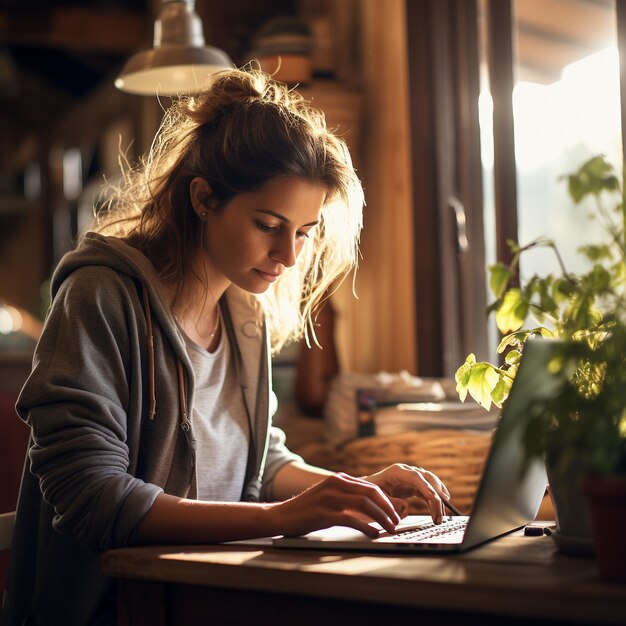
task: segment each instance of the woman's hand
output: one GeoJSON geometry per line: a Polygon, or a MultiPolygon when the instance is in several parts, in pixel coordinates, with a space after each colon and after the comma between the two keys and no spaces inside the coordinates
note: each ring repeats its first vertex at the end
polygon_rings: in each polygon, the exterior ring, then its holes
{"type": "Polygon", "coordinates": [[[378,522],[387,532],[393,532],[401,517],[396,509],[402,510],[406,504],[401,500],[394,503],[380,486],[365,479],[353,477],[343,473],[338,473],[328,477],[288,500],[272,505],[270,514],[275,517],[274,525],[281,534],[292,536],[303,534],[335,525],[352,527],[369,536],[376,537],[380,532],[369,523],[378,522]]]}
{"type": "Polygon", "coordinates": [[[379,486],[389,497],[405,499],[412,497],[421,498],[427,505],[434,522],[440,524],[446,511],[442,499],[449,500],[451,495],[443,482],[433,473],[422,468],[399,463],[390,466],[372,475],[364,477],[364,479],[379,486]]]}

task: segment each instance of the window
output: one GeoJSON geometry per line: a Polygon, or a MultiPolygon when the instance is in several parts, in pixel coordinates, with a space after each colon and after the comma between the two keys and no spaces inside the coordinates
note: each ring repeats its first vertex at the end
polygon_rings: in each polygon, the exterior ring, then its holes
{"type": "MultiPolygon", "coordinates": [[[[507,238],[524,244],[541,235],[555,239],[569,268],[578,272],[577,246],[593,232],[599,240],[605,235],[597,225],[585,222],[585,207],[573,207],[560,176],[572,171],[594,154],[603,153],[620,169],[622,158],[622,121],[626,87],[619,83],[618,41],[626,35],[626,4],[608,0],[425,0],[419,3],[406,0],[407,15],[415,228],[417,358],[419,375],[451,376],[469,352],[493,361],[498,340],[496,329],[486,322],[485,311],[491,297],[486,288],[486,264],[510,259],[507,238]],[[468,238],[463,246],[462,231],[468,238]]],[[[555,269],[555,259],[538,252],[523,258],[522,274],[545,273],[555,269]]]]}
{"type": "MultiPolygon", "coordinates": [[[[597,220],[589,220],[585,206],[574,207],[567,193],[566,183],[558,178],[575,169],[592,156],[602,153],[620,170],[622,158],[619,71],[615,3],[611,0],[516,0],[510,4],[484,1],[480,5],[482,59],[480,109],[483,177],[485,192],[485,235],[487,264],[507,257],[504,238],[513,238],[523,245],[543,236],[554,240],[566,267],[575,272],[583,269],[584,261],[576,251],[582,243],[599,242],[607,237],[597,220]],[[493,102],[489,88],[488,75],[498,75],[498,45],[504,45],[493,36],[494,31],[506,32],[507,20],[510,25],[511,62],[510,72],[512,91],[499,85],[493,90],[494,97],[511,100],[511,126],[501,123],[494,133],[513,133],[509,144],[500,136],[500,157],[503,161],[500,173],[496,162],[494,170],[493,102]],[[502,5],[511,6],[510,20],[502,5]],[[500,190],[499,203],[491,189],[500,190]],[[514,180],[508,186],[501,176],[514,180]]],[[[525,277],[558,271],[556,255],[546,249],[522,256],[520,270],[525,277]]],[[[490,351],[493,355],[498,338],[494,328],[490,328],[490,351]]]]}

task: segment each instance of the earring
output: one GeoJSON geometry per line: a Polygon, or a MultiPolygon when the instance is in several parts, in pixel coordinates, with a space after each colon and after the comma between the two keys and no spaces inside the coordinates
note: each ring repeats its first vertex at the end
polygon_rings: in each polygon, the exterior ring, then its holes
{"type": "Polygon", "coordinates": [[[206,210],[201,212],[200,216],[202,220],[206,220],[208,214],[206,210]]]}

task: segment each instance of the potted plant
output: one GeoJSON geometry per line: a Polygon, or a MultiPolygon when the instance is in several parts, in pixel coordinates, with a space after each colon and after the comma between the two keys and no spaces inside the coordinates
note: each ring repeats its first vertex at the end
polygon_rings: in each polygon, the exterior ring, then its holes
{"type": "Polygon", "coordinates": [[[592,197],[596,212],[608,234],[608,243],[584,246],[579,251],[589,262],[588,272],[575,274],[566,270],[554,241],[542,238],[522,247],[510,241],[512,260],[509,265],[498,263],[490,267],[490,287],[496,298],[487,311],[495,313],[496,323],[503,337],[496,351],[504,356],[501,364],[477,362],[472,353],[456,372],[457,390],[463,402],[468,393],[488,410],[493,402],[500,407],[505,402],[519,364],[525,341],[535,336],[561,340],[550,368],[561,370],[563,383],[553,397],[535,410],[524,434],[525,450],[529,458],[538,455],[545,456],[558,526],[555,538],[563,551],[578,553],[590,552],[593,547],[590,519],[583,504],[583,490],[589,494],[602,476],[602,486],[626,483],[626,255],[625,212],[621,184],[613,168],[603,156],[595,156],[567,177],[569,193],[575,204],[592,197]],[[561,270],[559,274],[542,277],[535,275],[524,281],[519,274],[519,257],[538,247],[549,248],[555,253],[561,270]]]}
{"type": "Polygon", "coordinates": [[[553,460],[553,475],[574,465],[579,471],[579,476],[574,476],[573,484],[580,494],[581,487],[591,519],[595,551],[597,555],[602,576],[608,580],[626,582],[626,540],[622,531],[626,525],[626,393],[626,325],[623,319],[608,315],[604,317],[609,329],[598,340],[590,343],[569,341],[558,345],[551,368],[563,372],[562,383],[554,396],[544,403],[538,416],[538,431],[542,432],[543,420],[553,425],[547,432],[543,443],[532,442],[532,432],[527,432],[526,449],[545,450],[548,458],[553,460]]]}

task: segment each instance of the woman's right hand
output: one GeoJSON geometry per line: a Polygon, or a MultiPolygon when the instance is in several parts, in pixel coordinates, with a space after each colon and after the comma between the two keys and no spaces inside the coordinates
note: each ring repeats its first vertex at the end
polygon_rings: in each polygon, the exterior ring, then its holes
{"type": "Polygon", "coordinates": [[[377,536],[381,532],[370,524],[377,521],[383,529],[392,533],[402,517],[408,513],[408,505],[401,499],[390,499],[380,487],[371,482],[342,473],[337,473],[326,478],[291,499],[272,505],[269,511],[274,518],[271,525],[281,534],[288,536],[295,536],[336,525],[351,527],[358,530],[371,537],[377,536]]]}

